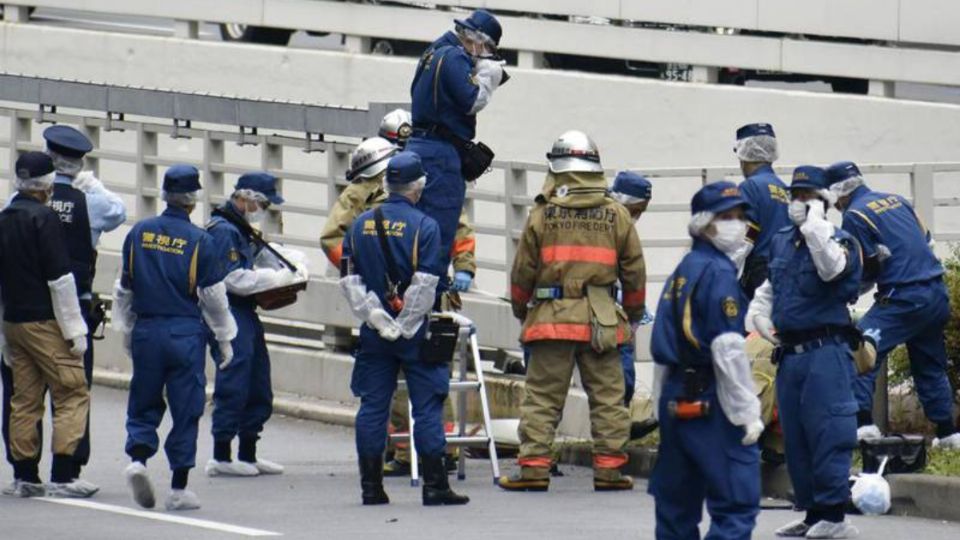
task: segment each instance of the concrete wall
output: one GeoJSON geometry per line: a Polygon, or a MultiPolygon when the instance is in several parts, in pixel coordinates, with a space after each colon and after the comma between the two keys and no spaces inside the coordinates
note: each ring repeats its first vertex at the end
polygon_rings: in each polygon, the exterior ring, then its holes
{"type": "MultiPolygon", "coordinates": [[[[599,142],[606,166],[644,168],[700,164],[733,165],[732,133],[740,124],[762,120],[772,122],[778,130],[784,163],[827,162],[844,158],[867,162],[936,161],[954,160],[960,140],[960,106],[888,100],[884,99],[655,81],[539,70],[512,69],[513,79],[498,93],[492,105],[481,114],[480,135],[505,159],[540,161],[555,136],[571,127],[587,131],[599,142]]],[[[5,23],[0,25],[0,69],[9,72],[265,98],[362,106],[371,101],[407,101],[414,60],[300,49],[215,43],[5,23]]]]}

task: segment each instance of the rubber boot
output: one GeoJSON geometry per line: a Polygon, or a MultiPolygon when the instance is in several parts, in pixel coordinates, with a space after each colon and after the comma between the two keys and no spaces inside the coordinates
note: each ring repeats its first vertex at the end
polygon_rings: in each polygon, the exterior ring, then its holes
{"type": "Polygon", "coordinates": [[[469,503],[469,497],[457,494],[450,488],[443,456],[428,457],[422,456],[423,470],[423,481],[422,498],[424,506],[453,505],[462,505],[469,503]]]}
{"type": "Polygon", "coordinates": [[[383,462],[382,457],[378,456],[372,457],[359,457],[359,465],[361,478],[362,500],[362,505],[372,505],[389,504],[389,499],[383,488],[383,462]]]}
{"type": "MultiPolygon", "coordinates": [[[[548,490],[552,473],[552,468],[540,467],[522,466],[520,472],[511,476],[501,476],[498,482],[498,486],[503,489],[509,491],[533,491],[544,492],[548,490]]],[[[563,475],[557,470],[558,474],[563,475]]]]}

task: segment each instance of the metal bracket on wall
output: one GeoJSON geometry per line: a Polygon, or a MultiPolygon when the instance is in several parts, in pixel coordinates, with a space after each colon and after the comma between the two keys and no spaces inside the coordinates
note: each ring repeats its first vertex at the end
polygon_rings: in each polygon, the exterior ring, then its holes
{"type": "Polygon", "coordinates": [[[53,120],[47,120],[46,117],[48,115],[54,115],[57,113],[57,109],[56,105],[46,105],[41,103],[38,107],[36,118],[36,122],[40,124],[49,123],[53,124],[57,123],[53,120]]]}
{"type": "Polygon", "coordinates": [[[186,130],[191,128],[191,120],[186,120],[174,118],[173,121],[173,129],[171,133],[171,138],[178,139],[182,138],[185,139],[189,139],[192,137],[189,135],[181,134],[180,131],[182,129],[186,130]]]}
{"type": "Polygon", "coordinates": [[[318,134],[314,134],[307,132],[305,135],[306,144],[303,150],[305,153],[320,152],[326,152],[327,148],[327,144],[325,140],[324,134],[320,133],[318,134]]]}
{"type": "Polygon", "coordinates": [[[107,111],[105,124],[104,129],[109,132],[112,131],[123,132],[126,131],[122,128],[113,127],[114,122],[122,122],[126,119],[124,113],[118,113],[107,111]]]}
{"type": "Polygon", "coordinates": [[[241,125],[239,127],[239,139],[236,143],[240,146],[255,146],[259,144],[257,127],[248,127],[241,125]]]}

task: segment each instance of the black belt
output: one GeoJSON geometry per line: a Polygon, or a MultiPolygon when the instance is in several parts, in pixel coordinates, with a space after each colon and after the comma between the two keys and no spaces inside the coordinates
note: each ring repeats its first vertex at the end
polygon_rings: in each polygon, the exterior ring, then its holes
{"type": "MultiPolygon", "coordinates": [[[[564,295],[564,287],[559,285],[557,286],[543,286],[535,288],[533,298],[535,302],[555,300],[566,298],[584,298],[587,296],[581,291],[581,295],[572,297],[564,295]]],[[[619,288],[615,285],[608,286],[611,297],[616,298],[619,292],[619,288]]]]}
{"type": "Polygon", "coordinates": [[[672,367],[671,377],[681,377],[684,389],[684,399],[696,399],[706,391],[713,384],[714,378],[714,371],[712,365],[676,365],[672,367]]]}
{"type": "Polygon", "coordinates": [[[856,333],[856,328],[845,326],[825,326],[808,330],[779,332],[777,336],[780,340],[779,351],[782,355],[791,354],[800,354],[831,345],[849,343],[856,333]]]}

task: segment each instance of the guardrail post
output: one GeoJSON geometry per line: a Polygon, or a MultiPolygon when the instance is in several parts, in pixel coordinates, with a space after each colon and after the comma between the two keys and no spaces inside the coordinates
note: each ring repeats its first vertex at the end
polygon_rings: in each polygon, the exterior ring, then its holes
{"type": "Polygon", "coordinates": [[[537,51],[518,51],[518,62],[517,66],[520,68],[527,68],[532,69],[543,68],[545,65],[544,53],[537,51]]]}
{"type": "MultiPolygon", "coordinates": [[[[265,171],[270,172],[278,176],[277,185],[278,192],[282,194],[282,187],[283,179],[278,175],[282,174],[283,160],[283,146],[265,141],[261,146],[261,168],[265,171]]],[[[271,210],[263,224],[263,232],[268,233],[279,234],[283,234],[283,228],[282,217],[279,211],[271,210]]]]}
{"type": "MultiPolygon", "coordinates": [[[[100,138],[101,128],[95,125],[83,124],[81,127],[81,131],[89,138],[94,148],[95,153],[100,146],[100,138]]],[[[85,158],[85,166],[84,168],[91,171],[99,178],[100,174],[100,161],[98,157],[91,156],[88,154],[85,158]]]]}
{"type": "Polygon", "coordinates": [[[709,83],[714,84],[719,82],[719,68],[706,66],[692,66],[690,70],[690,77],[689,82],[704,83],[709,83]]]}
{"type": "Polygon", "coordinates": [[[915,164],[911,176],[911,189],[915,211],[929,231],[933,234],[935,233],[934,212],[935,203],[934,194],[934,178],[933,169],[930,164],[915,164]]]}
{"type": "Polygon", "coordinates": [[[7,22],[27,22],[29,19],[29,6],[8,5],[8,4],[3,6],[3,20],[7,22]]]}
{"type": "Polygon", "coordinates": [[[364,54],[371,50],[371,40],[369,37],[359,36],[354,36],[346,35],[343,41],[346,51],[352,53],[364,54]]]}
{"type": "MultiPolygon", "coordinates": [[[[338,198],[340,191],[337,185],[337,179],[344,177],[349,166],[349,152],[341,146],[336,144],[326,153],[328,173],[325,180],[327,184],[327,207],[331,208],[338,198]]],[[[336,351],[349,351],[353,344],[352,328],[325,326],[322,338],[322,342],[328,349],[336,351]]],[[[339,276],[338,269],[330,268],[327,275],[339,276]]]]}
{"type": "MultiPolygon", "coordinates": [[[[29,118],[22,118],[18,116],[18,111],[12,110],[9,115],[9,154],[8,158],[9,170],[8,178],[12,179],[16,178],[15,164],[20,154],[18,147],[20,143],[29,142],[31,138],[32,123],[29,118]]],[[[14,191],[14,184],[11,180],[10,185],[10,193],[14,191]]]]}
{"type": "Polygon", "coordinates": [[[517,167],[511,166],[505,170],[504,188],[505,198],[505,243],[506,251],[505,264],[506,268],[505,275],[506,281],[505,290],[509,290],[509,277],[511,265],[515,256],[518,239],[515,235],[515,231],[520,232],[525,224],[528,212],[526,204],[515,201],[515,197],[527,195],[528,183],[527,170],[517,167]]]}
{"type": "Polygon", "coordinates": [[[205,187],[203,191],[204,205],[204,222],[208,221],[213,208],[212,207],[215,203],[211,197],[213,194],[220,195],[224,194],[224,176],[222,172],[213,170],[213,164],[222,165],[225,158],[224,143],[222,140],[212,138],[210,131],[204,131],[203,159],[202,163],[203,169],[203,180],[205,187]]]}
{"type": "Polygon", "coordinates": [[[868,95],[882,97],[887,97],[891,98],[895,97],[895,83],[891,81],[870,80],[868,86],[868,95]]]}
{"type": "Polygon", "coordinates": [[[136,207],[136,219],[140,220],[157,215],[157,195],[159,191],[147,193],[143,190],[157,190],[158,186],[157,171],[156,165],[146,162],[146,158],[156,158],[158,149],[157,140],[157,134],[151,131],[147,131],[143,123],[136,123],[136,129],[138,137],[136,155],[137,162],[136,177],[137,200],[136,207]]]}
{"type": "Polygon", "coordinates": [[[183,39],[199,39],[199,21],[175,20],[174,25],[174,36],[183,39]]]}

